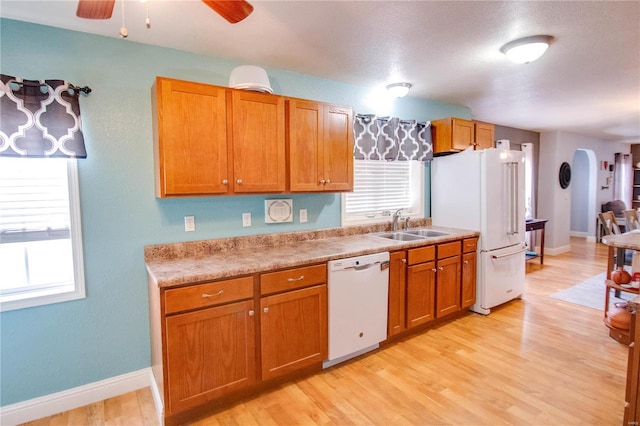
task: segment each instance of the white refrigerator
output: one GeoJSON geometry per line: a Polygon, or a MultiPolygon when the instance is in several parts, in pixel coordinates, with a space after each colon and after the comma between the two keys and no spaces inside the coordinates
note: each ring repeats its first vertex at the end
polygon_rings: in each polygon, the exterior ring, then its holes
{"type": "Polygon", "coordinates": [[[470,309],[475,312],[487,315],[492,308],[521,296],[524,290],[526,245],[525,240],[524,160],[522,152],[491,148],[484,150],[467,150],[459,153],[434,158],[431,167],[431,214],[433,226],[444,226],[479,231],[476,302],[470,309]]]}

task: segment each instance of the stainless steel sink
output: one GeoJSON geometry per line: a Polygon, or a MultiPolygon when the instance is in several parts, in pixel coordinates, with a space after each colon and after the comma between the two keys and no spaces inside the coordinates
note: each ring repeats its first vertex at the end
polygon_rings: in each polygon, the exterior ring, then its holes
{"type": "Polygon", "coordinates": [[[402,232],[389,232],[391,233],[375,234],[375,236],[383,238],[392,239],[390,240],[408,241],[423,240],[427,238],[425,236],[417,235],[412,233],[402,232]]]}
{"type": "Polygon", "coordinates": [[[404,233],[425,237],[436,237],[449,235],[449,233],[441,231],[437,231],[428,229],[414,229],[416,230],[411,230],[403,231],[404,233]]]}

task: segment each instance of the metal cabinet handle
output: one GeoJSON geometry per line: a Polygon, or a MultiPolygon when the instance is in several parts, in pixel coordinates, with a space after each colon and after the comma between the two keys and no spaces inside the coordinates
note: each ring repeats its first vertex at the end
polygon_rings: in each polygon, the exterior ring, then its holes
{"type": "Polygon", "coordinates": [[[299,281],[304,279],[304,275],[299,276],[301,277],[295,278],[287,278],[288,283],[289,282],[292,282],[299,281]]]}
{"type": "Polygon", "coordinates": [[[328,178],[326,181],[326,184],[330,184],[331,182],[330,178],[329,180],[328,178]]]}
{"type": "Polygon", "coordinates": [[[437,268],[441,271],[443,271],[444,268],[443,267],[439,267],[437,268]]]}
{"type": "Polygon", "coordinates": [[[407,260],[405,259],[401,259],[402,262],[406,264],[407,262],[407,260]]]}
{"type": "Polygon", "coordinates": [[[254,316],[255,313],[254,310],[249,310],[248,315],[250,316],[254,316]]]}
{"type": "Polygon", "coordinates": [[[462,263],[467,264],[469,263],[468,260],[463,260],[465,261],[462,263]]]}
{"type": "Polygon", "coordinates": [[[324,184],[323,185],[327,182],[323,179],[321,179],[320,182],[320,184],[324,184]]]}
{"type": "Polygon", "coordinates": [[[238,184],[242,184],[242,179],[237,179],[236,183],[238,184]]]}
{"type": "Polygon", "coordinates": [[[214,294],[210,294],[204,293],[200,296],[203,298],[207,298],[216,297],[221,295],[225,292],[223,290],[219,290],[218,292],[214,294]]]}
{"type": "Polygon", "coordinates": [[[263,310],[264,313],[268,313],[269,312],[269,308],[267,307],[266,306],[263,310]]]}
{"type": "Polygon", "coordinates": [[[228,184],[228,180],[227,179],[223,179],[222,182],[222,184],[226,185],[228,184]]]}
{"type": "Polygon", "coordinates": [[[438,271],[436,270],[438,269],[434,268],[432,270],[434,273],[438,271]]]}

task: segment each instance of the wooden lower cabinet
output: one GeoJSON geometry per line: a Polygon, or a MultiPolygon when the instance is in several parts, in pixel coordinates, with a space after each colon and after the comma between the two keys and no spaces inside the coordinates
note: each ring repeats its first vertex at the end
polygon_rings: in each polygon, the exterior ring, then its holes
{"type": "Polygon", "coordinates": [[[477,238],[467,239],[399,251],[390,253],[389,297],[388,318],[388,337],[393,336],[413,327],[419,326],[444,317],[469,307],[475,303],[476,294],[477,238]]]}
{"type": "Polygon", "coordinates": [[[462,267],[461,290],[461,308],[463,309],[472,306],[476,301],[476,289],[477,267],[477,252],[472,252],[462,254],[462,267]]]}
{"type": "Polygon", "coordinates": [[[434,305],[436,274],[436,265],[435,261],[429,261],[427,262],[407,267],[407,300],[406,304],[407,308],[407,328],[414,327],[431,321],[435,318],[434,313],[435,303],[434,305]]]}
{"type": "Polygon", "coordinates": [[[246,388],[256,383],[255,346],[255,326],[253,306],[253,299],[226,305],[166,317],[166,364],[168,393],[167,412],[174,413],[195,407],[231,392],[246,388]]]}
{"type": "Polygon", "coordinates": [[[388,298],[388,336],[392,336],[400,333],[407,329],[405,320],[406,312],[406,286],[407,264],[407,255],[405,250],[390,253],[389,283],[388,298]]]}
{"type": "Polygon", "coordinates": [[[459,311],[461,307],[461,301],[460,297],[461,291],[461,273],[460,256],[455,256],[437,260],[436,299],[436,318],[440,318],[453,313],[459,311]]]}
{"type": "Polygon", "coordinates": [[[261,343],[262,365],[262,380],[269,380],[308,366],[321,362],[327,358],[328,349],[327,320],[327,288],[326,284],[287,292],[261,298],[261,343]]]}

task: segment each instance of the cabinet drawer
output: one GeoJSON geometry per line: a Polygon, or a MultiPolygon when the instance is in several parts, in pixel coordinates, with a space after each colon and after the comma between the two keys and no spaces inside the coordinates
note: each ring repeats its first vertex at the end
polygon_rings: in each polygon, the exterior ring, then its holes
{"type": "Polygon", "coordinates": [[[175,312],[212,306],[229,302],[253,297],[253,277],[245,277],[241,278],[221,281],[195,285],[176,289],[170,289],[165,291],[165,313],[168,314],[175,312]]]}
{"type": "Polygon", "coordinates": [[[478,239],[476,238],[469,238],[463,240],[463,253],[475,252],[477,249],[477,245],[478,239]]]}
{"type": "Polygon", "coordinates": [[[435,254],[436,250],[434,245],[429,246],[408,250],[408,264],[411,265],[433,260],[435,259],[435,254]]]}
{"type": "Polygon", "coordinates": [[[437,249],[438,253],[438,259],[442,259],[453,256],[461,254],[461,244],[460,240],[455,242],[439,244],[437,249]]]}
{"type": "Polygon", "coordinates": [[[277,272],[260,274],[260,293],[263,295],[305,287],[317,284],[325,283],[327,273],[325,264],[291,269],[277,272]]]}

